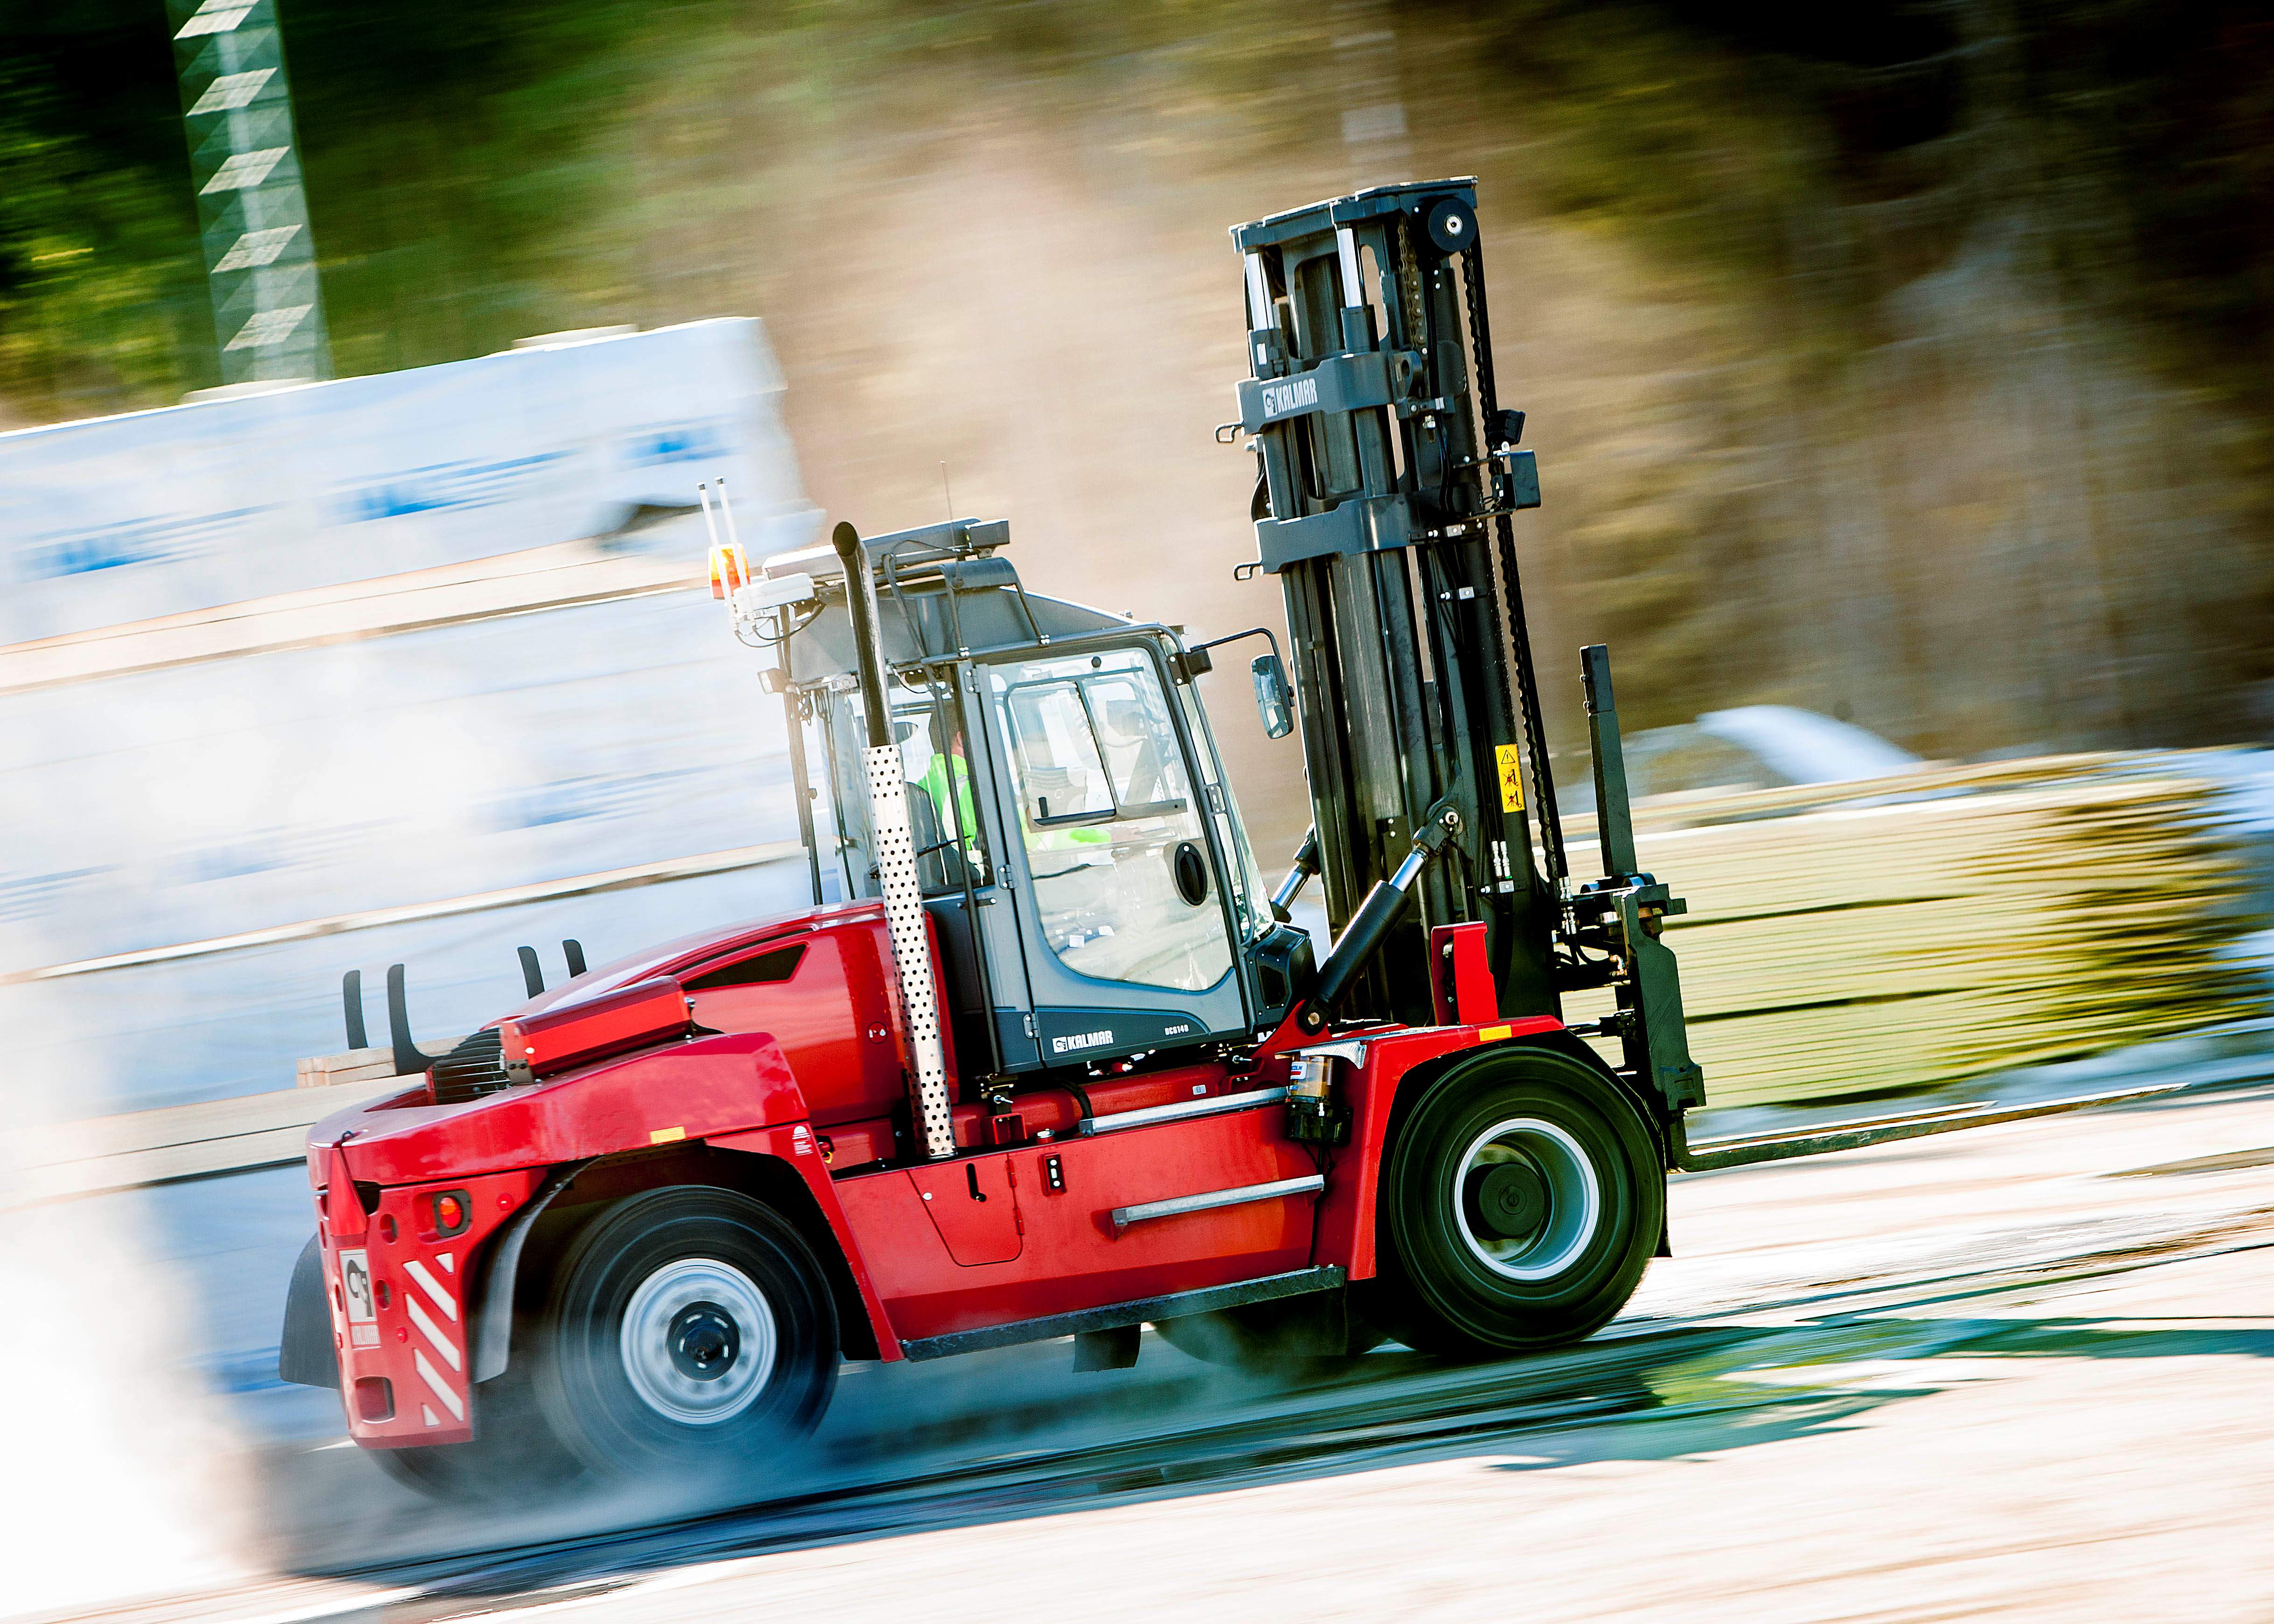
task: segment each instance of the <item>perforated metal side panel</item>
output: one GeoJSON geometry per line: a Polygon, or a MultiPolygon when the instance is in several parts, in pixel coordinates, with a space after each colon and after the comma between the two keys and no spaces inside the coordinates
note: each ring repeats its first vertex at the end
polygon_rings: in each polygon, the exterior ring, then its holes
{"type": "Polygon", "coordinates": [[[917,1069],[911,1112],[929,1158],[952,1157],[954,1148],[932,963],[915,858],[900,750],[888,745],[867,749],[865,758],[874,840],[887,924],[898,970],[911,1054],[917,1069]]]}

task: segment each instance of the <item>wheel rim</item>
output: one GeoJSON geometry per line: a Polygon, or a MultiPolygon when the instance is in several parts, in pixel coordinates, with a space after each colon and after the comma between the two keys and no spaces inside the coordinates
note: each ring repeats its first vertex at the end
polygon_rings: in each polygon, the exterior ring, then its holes
{"type": "Polygon", "coordinates": [[[697,1426],[719,1424],[745,1410],[764,1387],[776,1363],[778,1338],[774,1316],[763,1293],[747,1275],[729,1264],[709,1258],[682,1258],[663,1266],[642,1281],[625,1309],[619,1341],[624,1371],[636,1394],[650,1409],[676,1422],[697,1426]]]}
{"type": "Polygon", "coordinates": [[[1481,1264],[1501,1276],[1520,1281],[1543,1281],[1564,1272],[1585,1251],[1601,1223],[1602,1197],[1595,1168],[1579,1142],[1564,1128],[1537,1117],[1505,1119],[1476,1136],[1457,1167],[1450,1192],[1455,1220],[1470,1250],[1481,1264]]]}

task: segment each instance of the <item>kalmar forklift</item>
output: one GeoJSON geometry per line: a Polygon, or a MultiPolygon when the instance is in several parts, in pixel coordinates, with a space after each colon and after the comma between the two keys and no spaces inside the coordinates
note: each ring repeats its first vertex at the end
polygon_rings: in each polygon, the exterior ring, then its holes
{"type": "Polygon", "coordinates": [[[1835,1134],[1693,1148],[1684,1114],[1704,1101],[1664,925],[1683,904],[1636,860],[1607,651],[1581,652],[1601,873],[1576,880],[1558,818],[1519,580],[1516,518],[1541,502],[1533,458],[1496,389],[1472,181],[1380,187],[1239,225],[1249,369],[1227,437],[1254,454],[1256,558],[1235,572],[1278,578],[1290,647],[1262,629],[1206,642],[1028,590],[1001,521],[955,520],[867,540],[840,523],[830,545],[748,565],[730,537],[712,548],[713,584],[784,706],[814,905],[794,914],[706,930],[588,971],[546,991],[533,951],[521,950],[529,1000],[440,1057],[415,1046],[399,965],[388,977],[390,1039],[415,1087],[318,1124],[307,1152],[319,1227],[291,1281],[280,1372],[341,1393],[353,1439],[403,1481],[447,1495],[767,1459],[818,1421],[844,1360],[920,1360],[1065,1337],[1081,1370],[1133,1363],[1143,1326],[1199,1357],[1269,1370],[1352,1356],[1388,1339],[1455,1358],[1502,1356],[1585,1339],[1617,1313],[1668,1240],[1666,1174],[1939,1130],[1905,1118],[1835,1134]],[[1240,643],[1268,734],[1300,731],[1314,823],[1281,884],[1259,873],[1201,696],[1223,653],[1240,643]],[[1322,961],[1288,907],[1315,877],[1333,935],[1322,961]],[[1608,987],[1616,1007],[1597,1022],[1566,1024],[1563,996],[1608,987]]]}

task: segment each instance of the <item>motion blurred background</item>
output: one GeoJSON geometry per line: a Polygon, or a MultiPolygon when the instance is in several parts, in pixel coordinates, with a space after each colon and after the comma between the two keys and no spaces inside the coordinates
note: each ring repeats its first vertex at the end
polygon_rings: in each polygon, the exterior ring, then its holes
{"type": "MultiPolygon", "coordinates": [[[[930,0],[280,0],[301,172],[334,375],[380,374],[494,355],[534,335],[761,317],[738,448],[773,518],[825,513],[876,533],[957,513],[1008,517],[1020,566],[1039,589],[1214,635],[1280,618],[1276,590],[1231,578],[1252,552],[1249,457],[1213,441],[1243,368],[1239,277],[1226,225],[1379,181],[1477,175],[1503,403],[1527,410],[1546,500],[1517,532],[1562,785],[1583,829],[1588,769],[1572,650],[1609,641],[1642,788],[1645,850],[1698,903],[1677,938],[1716,1104],[1867,1099],[2259,1016],[2274,783],[2259,752],[2274,706],[2274,20],[2263,5],[2068,0],[1803,4],[930,0]]],[[[1,989],[19,1044],[6,1084],[17,1121],[56,1122],[288,1090],[294,1060],[338,1046],[338,971],[410,956],[421,1038],[463,1031],[519,999],[509,944],[581,933],[601,960],[686,925],[802,901],[802,865],[711,888],[690,915],[671,895],[335,939],[284,957],[232,950],[36,979],[58,964],[223,933],[173,918],[218,879],[349,861],[386,869],[384,893],[320,895],[277,880],[234,930],[779,841],[788,828],[779,726],[704,595],[691,591],[350,653],[248,654],[199,725],[328,694],[339,730],[315,762],[284,736],[185,774],[162,754],[86,793],[235,852],[276,841],[272,787],[400,809],[414,783],[478,760],[475,721],[440,739],[380,725],[380,665],[467,684],[556,661],[584,684],[515,714],[542,754],[524,872],[445,871],[420,826],[325,814],[346,842],[223,869],[152,868],[102,943],[67,945],[45,850],[73,820],[1,759],[1,989]],[[593,765],[606,741],[660,718],[723,786],[697,813],[667,763],[593,765]]],[[[0,433],[171,405],[224,381],[172,39],[188,10],[156,0],[17,0],[0,29],[0,433]]],[[[142,1190],[135,1212],[201,1284],[192,1353],[219,1385],[275,1407],[273,1314],[305,1225],[297,1171],[142,1190]]],[[[81,681],[30,734],[13,699],[5,738],[162,744],[205,676],[81,681]]],[[[1224,678],[1215,712],[1260,852],[1274,872],[1306,821],[1299,751],[1270,743],[1224,678]]],[[[677,557],[642,587],[689,587],[702,535],[677,520],[595,566],[677,557]]],[[[97,1134],[18,1157],[24,1165],[154,1154],[172,1142],[97,1134]]],[[[590,525],[467,542],[459,559],[592,539],[590,525]]],[[[132,584],[125,562],[75,577],[82,604],[132,584]]],[[[711,467],[691,453],[673,468],[681,502],[711,467]]]]}
{"type": "MultiPolygon", "coordinates": [[[[1479,175],[1506,395],[1529,411],[1548,495],[1525,535],[1542,647],[1615,638],[1631,727],[1753,702],[1787,702],[1859,723],[1924,757],[2234,742],[2274,725],[2273,601],[2274,27],[2261,5],[2113,0],[1870,0],[1855,5],[1455,4],[726,3],[289,0],[280,8],[335,370],[370,374],[482,354],[561,329],[761,314],[791,383],[787,407],[813,501],[877,530],[935,515],[945,460],[961,509],[1007,515],[1101,603],[1213,623],[1243,556],[1248,459],[1209,442],[1241,363],[1228,223],[1388,177],[1479,175]]],[[[11,5],[0,48],[0,424],[18,426],[169,404],[218,378],[168,28],[159,0],[11,5]]],[[[1550,727],[1577,749],[1570,660],[1548,658],[1550,727]]],[[[1292,753],[1255,752],[1259,812],[1295,786],[1292,753]]]]}

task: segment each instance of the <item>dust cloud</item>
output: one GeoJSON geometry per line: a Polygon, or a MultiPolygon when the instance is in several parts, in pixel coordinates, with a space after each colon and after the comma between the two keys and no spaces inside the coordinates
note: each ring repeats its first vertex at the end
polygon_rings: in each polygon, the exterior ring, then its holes
{"type": "MultiPolygon", "coordinates": [[[[178,1295],[179,1273],[167,1267],[133,1217],[101,1198],[19,1205],[33,1141],[22,1134],[0,1139],[0,1389],[11,1394],[8,1463],[11,1487],[0,1613],[40,1613],[94,1605],[139,1595],[199,1590],[237,1581],[245,1570],[230,1553],[242,1545],[241,1446],[177,1350],[192,1345],[192,1306],[178,1295]]],[[[13,1102],[41,1098],[38,1080],[19,1078],[4,1091],[13,1102]]]]}

